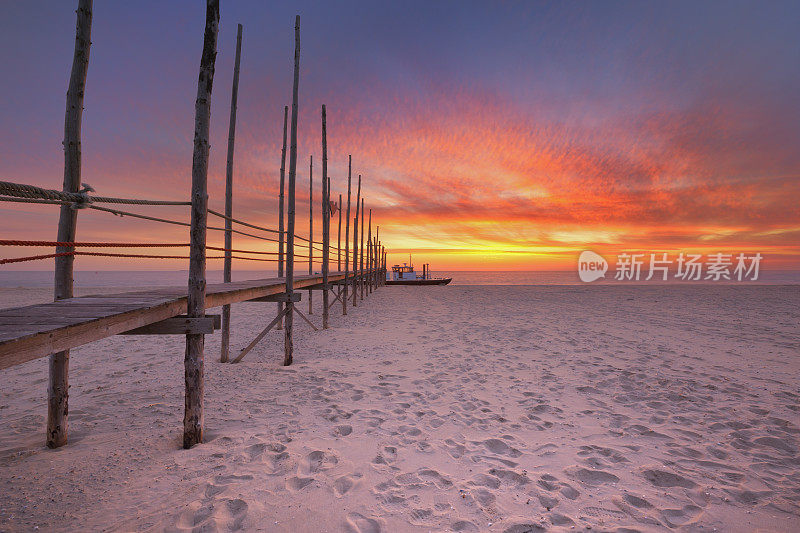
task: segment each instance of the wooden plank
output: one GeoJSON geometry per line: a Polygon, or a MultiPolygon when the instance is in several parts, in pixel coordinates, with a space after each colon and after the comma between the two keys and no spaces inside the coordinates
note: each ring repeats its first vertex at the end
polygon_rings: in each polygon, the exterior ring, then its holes
{"type": "Polygon", "coordinates": [[[136,310],[83,322],[38,335],[20,337],[0,342],[0,369],[8,367],[75,347],[174,316],[185,311],[185,302],[177,301],[150,308],[136,310]]]}
{"type": "Polygon", "coordinates": [[[291,301],[294,303],[301,301],[302,295],[301,293],[294,293],[293,292],[291,296],[287,296],[285,292],[275,294],[261,297],[248,300],[250,302],[284,302],[291,301]]]}
{"type": "Polygon", "coordinates": [[[33,325],[40,324],[54,326],[70,325],[81,322],[86,320],[82,317],[64,317],[60,319],[53,317],[29,316],[9,316],[5,317],[0,317],[0,329],[12,326],[21,325],[33,325]]]}
{"type": "Polygon", "coordinates": [[[207,315],[204,317],[189,317],[185,315],[178,315],[161,321],[120,333],[120,335],[145,335],[190,334],[211,334],[221,326],[221,319],[220,315],[207,315]]]}

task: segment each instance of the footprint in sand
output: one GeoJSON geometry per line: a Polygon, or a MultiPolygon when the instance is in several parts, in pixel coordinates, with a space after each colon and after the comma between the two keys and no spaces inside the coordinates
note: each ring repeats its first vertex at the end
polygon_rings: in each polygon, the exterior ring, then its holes
{"type": "Polygon", "coordinates": [[[510,526],[503,530],[503,533],[537,533],[544,532],[548,529],[540,524],[530,523],[518,523],[510,526]]]}
{"type": "Polygon", "coordinates": [[[574,521],[570,518],[562,514],[556,513],[552,513],[549,517],[551,523],[556,526],[574,526],[574,521]]]}
{"type": "Polygon", "coordinates": [[[372,461],[373,464],[391,464],[395,462],[397,458],[397,448],[390,446],[385,446],[382,450],[372,461]]]}
{"type": "Polygon", "coordinates": [[[637,508],[642,509],[648,509],[653,508],[653,505],[645,499],[629,494],[627,494],[622,497],[627,503],[637,508]]]}
{"type": "Polygon", "coordinates": [[[586,515],[598,518],[604,518],[623,519],[627,516],[624,512],[612,509],[605,508],[593,506],[589,506],[582,509],[583,514],[586,515]]]}
{"type": "Polygon", "coordinates": [[[346,523],[349,531],[353,533],[379,533],[384,530],[381,519],[369,518],[357,513],[349,513],[347,517],[346,523]]]}
{"type": "Polygon", "coordinates": [[[661,515],[670,527],[677,527],[685,525],[692,522],[702,511],[700,507],[693,505],[687,505],[680,509],[665,509],[661,510],[661,515]]]}
{"type": "Polygon", "coordinates": [[[452,531],[459,532],[459,533],[463,532],[468,533],[479,532],[479,527],[472,522],[464,520],[460,520],[453,523],[451,526],[452,531]]]}
{"type": "Polygon", "coordinates": [[[303,460],[299,466],[299,472],[303,474],[312,474],[332,468],[338,463],[338,457],[331,453],[325,452],[320,450],[316,450],[309,453],[303,460]]]}
{"type": "Polygon", "coordinates": [[[234,531],[243,530],[243,521],[247,518],[248,504],[243,499],[224,499],[216,501],[212,500],[204,502],[195,502],[189,505],[187,509],[179,515],[176,526],[179,530],[196,531],[216,531],[221,530],[234,531]]]}
{"type": "Polygon", "coordinates": [[[515,458],[520,456],[523,454],[519,450],[510,446],[500,439],[488,439],[482,442],[486,449],[495,454],[508,456],[515,458]]]}
{"type": "Polygon", "coordinates": [[[334,481],[334,491],[337,497],[341,497],[352,489],[356,484],[361,477],[361,474],[354,474],[352,475],[345,475],[338,478],[334,481]]]}
{"type": "Polygon", "coordinates": [[[287,489],[294,492],[301,490],[310,484],[315,480],[313,477],[306,477],[294,476],[286,480],[285,484],[287,489]]]}
{"type": "Polygon", "coordinates": [[[658,487],[674,487],[693,488],[697,486],[697,484],[690,480],[680,475],[665,471],[653,469],[643,470],[642,474],[649,482],[658,487]]]}
{"type": "Polygon", "coordinates": [[[253,479],[253,475],[240,475],[230,474],[228,475],[221,475],[215,476],[214,481],[215,485],[226,485],[234,483],[239,483],[253,479]]]}
{"type": "Polygon", "coordinates": [[[564,470],[568,475],[587,485],[598,485],[606,483],[615,483],[619,481],[619,478],[615,475],[602,470],[591,470],[585,468],[573,467],[564,470]]]}
{"type": "Polygon", "coordinates": [[[510,470],[493,468],[488,471],[489,474],[498,478],[501,482],[516,486],[521,486],[526,485],[532,481],[524,474],[519,474],[510,470]]]}
{"type": "Polygon", "coordinates": [[[347,436],[351,434],[353,430],[352,426],[348,425],[340,425],[333,428],[332,433],[333,436],[340,437],[347,436]]]}

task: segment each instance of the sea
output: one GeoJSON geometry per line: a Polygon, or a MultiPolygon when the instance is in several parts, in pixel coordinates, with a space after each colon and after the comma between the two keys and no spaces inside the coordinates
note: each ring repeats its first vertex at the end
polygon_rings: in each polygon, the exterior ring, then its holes
{"type": "MultiPolygon", "coordinates": [[[[431,271],[431,277],[452,277],[451,285],[587,285],[580,280],[576,271],[431,271]]],[[[107,271],[76,271],[74,277],[75,287],[140,287],[144,289],[151,287],[181,286],[187,283],[188,271],[107,271]]],[[[660,279],[645,280],[645,274],[640,281],[619,281],[614,279],[613,273],[609,272],[605,278],[591,282],[592,285],[618,285],[622,284],[647,285],[723,284],[734,285],[800,285],[800,271],[776,270],[760,272],[756,280],[731,281],[719,280],[682,281],[670,275],[666,281],[660,279]]],[[[44,288],[53,286],[53,273],[49,271],[0,271],[0,288],[44,288]]],[[[233,281],[240,281],[276,277],[276,271],[235,270],[232,275],[233,281]]],[[[208,270],[207,275],[208,284],[222,282],[222,270],[208,270]]]]}

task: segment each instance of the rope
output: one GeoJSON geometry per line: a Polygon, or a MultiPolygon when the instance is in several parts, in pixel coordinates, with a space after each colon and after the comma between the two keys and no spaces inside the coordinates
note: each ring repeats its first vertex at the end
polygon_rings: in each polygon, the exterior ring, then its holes
{"type": "Polygon", "coordinates": [[[0,196],[0,201],[14,202],[25,203],[46,204],[67,205],[72,202],[65,202],[67,201],[57,200],[31,199],[27,198],[12,197],[0,196]]]}
{"type": "MultiPolygon", "coordinates": [[[[89,208],[107,212],[120,216],[129,216],[154,221],[161,222],[190,227],[190,223],[183,222],[142,215],[130,212],[106,208],[98,206],[90,205],[89,208]]],[[[233,233],[246,236],[253,238],[270,242],[280,242],[277,240],[272,238],[260,236],[237,230],[229,230],[233,233]]],[[[218,227],[208,226],[207,229],[217,231],[229,231],[224,228],[218,227]]]]}
{"type": "MultiPolygon", "coordinates": [[[[190,243],[110,243],[88,242],[74,242],[40,241],[6,240],[0,240],[0,246],[22,246],[61,247],[66,248],[77,247],[122,248],[160,247],[165,248],[190,247],[190,243]]],[[[207,245],[206,249],[226,252],[278,256],[279,252],[272,252],[237,249],[231,249],[207,245]]],[[[307,259],[308,256],[300,254],[295,254],[295,257],[307,259]]],[[[213,257],[207,257],[208,260],[213,257]]],[[[249,259],[243,258],[239,257],[239,259],[249,259]]]]}
{"type": "Polygon", "coordinates": [[[222,251],[236,253],[244,253],[264,255],[279,255],[279,252],[270,252],[256,251],[233,249],[229,249],[222,247],[206,246],[207,249],[218,251],[222,251]]]}
{"type": "Polygon", "coordinates": [[[67,247],[101,247],[105,248],[120,247],[126,248],[143,247],[186,247],[190,244],[180,243],[173,244],[169,243],[109,243],[87,242],[68,242],[46,241],[33,241],[11,240],[0,240],[0,246],[44,246],[67,247]]]}
{"type": "Polygon", "coordinates": [[[16,263],[21,262],[29,261],[46,259],[65,256],[74,255],[76,252],[67,252],[63,253],[59,253],[26,257],[5,259],[0,259],[0,264],[16,263]]]}
{"type": "MultiPolygon", "coordinates": [[[[68,256],[96,256],[126,258],[166,259],[183,259],[188,260],[189,256],[159,255],[131,254],[103,253],[104,252],[89,252],[74,251],[60,253],[5,259],[0,259],[0,264],[5,264],[22,262],[68,256]]],[[[273,262],[278,261],[277,259],[257,258],[253,258],[237,256],[232,256],[232,259],[243,260],[273,262]]],[[[214,260],[225,259],[225,256],[210,256],[205,259],[214,260]]]]}
{"type": "Polygon", "coordinates": [[[244,222],[210,209],[207,209],[208,213],[230,221],[249,227],[271,233],[279,234],[282,233],[278,230],[263,227],[244,222]]]}
{"type": "Polygon", "coordinates": [[[79,204],[88,204],[92,202],[123,204],[146,205],[191,205],[191,202],[183,202],[159,200],[153,200],[131,199],[97,196],[92,197],[87,193],[95,191],[90,186],[83,184],[83,189],[79,192],[66,192],[42,188],[31,185],[0,181],[0,194],[13,197],[31,199],[43,199],[69,202],[79,204]]]}
{"type": "MultiPolygon", "coordinates": [[[[119,216],[129,216],[141,219],[183,226],[190,227],[190,223],[138,214],[131,212],[87,204],[85,207],[92,209],[110,213],[119,216]]],[[[74,202],[64,200],[58,200],[36,199],[16,197],[4,197],[0,196],[0,201],[27,203],[59,205],[69,205],[74,202]]],[[[274,230],[254,225],[228,217],[217,212],[209,209],[209,213],[252,228],[273,233],[280,234],[279,230],[274,230]]],[[[230,232],[270,242],[279,242],[277,239],[260,236],[237,230],[231,229],[230,232]]],[[[294,236],[305,243],[297,243],[296,246],[308,247],[309,240],[299,235],[294,236]]],[[[319,247],[324,244],[318,241],[313,241],[314,249],[321,252],[324,251],[319,247]]],[[[207,229],[217,231],[230,231],[225,228],[208,226],[207,229]]],[[[339,249],[336,245],[329,244],[330,250],[335,251],[339,250],[343,252],[344,248],[339,249]]]]}

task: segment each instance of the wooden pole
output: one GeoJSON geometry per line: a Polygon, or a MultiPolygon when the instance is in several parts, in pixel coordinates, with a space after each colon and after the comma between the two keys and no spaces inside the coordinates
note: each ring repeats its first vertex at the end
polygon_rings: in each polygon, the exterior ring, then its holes
{"type": "MultiPolygon", "coordinates": [[[[225,254],[223,274],[223,282],[227,283],[231,282],[231,275],[232,221],[231,222],[232,212],[233,173],[234,145],[238,95],[238,90],[241,50],[242,36],[242,25],[238,23],[237,34],[237,39],[232,89],[227,151],[225,210],[226,217],[225,224],[225,254]]],[[[224,363],[228,361],[229,357],[230,327],[230,305],[224,305],[222,309],[221,330],[221,347],[220,362],[224,363]]]]}
{"type": "Polygon", "coordinates": [[[341,232],[342,210],[342,196],[343,195],[339,194],[338,203],[338,226],[337,249],[337,272],[341,272],[341,232]]]}
{"type": "MultiPolygon", "coordinates": [[[[216,58],[219,17],[219,0],[207,0],[206,20],[195,111],[195,128],[192,173],[192,195],[190,241],[190,256],[187,305],[187,317],[197,318],[205,316],[206,262],[207,185],[209,149],[209,131],[212,89],[216,58]]],[[[183,447],[189,448],[202,441],[204,415],[203,411],[204,371],[204,334],[187,334],[185,357],[185,405],[183,447]]]]}
{"type": "Polygon", "coordinates": [[[294,277],[294,242],[295,220],[295,191],[297,156],[298,89],[299,81],[300,37],[299,15],[297,15],[295,25],[295,41],[293,87],[292,106],[290,157],[289,164],[289,191],[287,220],[287,257],[285,286],[287,299],[287,311],[285,317],[285,343],[284,366],[291,365],[293,358],[293,330],[294,302],[292,301],[294,277]]]}
{"type": "MultiPolygon", "coordinates": [[[[313,156],[310,156],[309,175],[309,232],[308,255],[308,271],[309,275],[313,275],[313,253],[314,249],[313,230],[313,156]]],[[[313,292],[310,288],[308,291],[308,300],[309,314],[313,314],[313,292]]]]}
{"type": "MultiPolygon", "coordinates": [[[[285,177],[285,168],[287,145],[288,106],[284,106],[283,137],[283,141],[281,155],[280,180],[279,189],[279,247],[278,278],[284,277],[284,265],[285,261],[284,252],[284,242],[285,238],[284,225],[284,199],[285,177]]],[[[284,303],[280,301],[277,305],[279,318],[276,329],[282,329],[284,303]]]]}
{"type": "Polygon", "coordinates": [[[361,201],[361,174],[358,177],[358,189],[356,205],[356,211],[354,221],[354,229],[353,236],[354,234],[353,249],[353,307],[357,307],[357,287],[358,265],[358,230],[359,208],[361,201]]]}
{"type": "MultiPolygon", "coordinates": [[[[79,0],[77,11],[76,33],[72,67],[66,101],[64,132],[64,159],[63,192],[79,193],[81,185],[81,131],[83,104],[91,42],[92,0],[79,0]]],[[[49,358],[48,406],[46,442],[48,448],[57,448],[67,443],[68,425],[68,392],[69,350],[53,353],[49,358]]],[[[69,298],[73,297],[73,274],[74,256],[55,257],[54,292],[54,300],[69,298]]],[[[70,205],[61,205],[58,229],[58,242],[74,242],[76,234],[77,210],[70,205]]],[[[71,247],[56,247],[56,253],[69,253],[75,250],[71,247]]]]}
{"type": "Polygon", "coordinates": [[[382,247],[381,242],[376,236],[378,251],[378,257],[376,265],[376,289],[381,285],[382,285],[381,281],[382,259],[382,247]]]}
{"type": "Polygon", "coordinates": [[[371,276],[372,254],[372,243],[371,208],[369,211],[368,235],[367,246],[367,258],[366,265],[367,273],[364,282],[366,286],[367,295],[371,293],[371,282],[369,281],[371,276]]]}
{"type": "Polygon", "coordinates": [[[342,314],[347,316],[347,303],[348,295],[350,255],[349,240],[350,220],[351,198],[351,168],[352,156],[349,156],[348,161],[348,181],[347,196],[348,200],[347,204],[346,223],[345,246],[345,274],[342,298],[342,314]]]}
{"type": "Polygon", "coordinates": [[[323,186],[322,199],[322,211],[323,251],[322,273],[323,279],[323,304],[322,325],[323,329],[328,329],[329,311],[329,292],[328,280],[329,258],[329,232],[330,220],[329,179],[327,175],[327,141],[326,118],[326,107],[323,103],[321,112],[322,128],[322,182],[323,186]]]}
{"type": "Polygon", "coordinates": [[[363,300],[364,298],[364,217],[364,197],[361,200],[361,230],[360,253],[360,274],[359,278],[360,294],[360,299],[363,300]]]}
{"type": "Polygon", "coordinates": [[[378,255],[380,250],[379,231],[379,227],[380,226],[376,225],[376,234],[375,238],[376,252],[374,259],[374,267],[375,271],[372,278],[373,284],[373,290],[376,290],[379,282],[378,273],[380,262],[378,255]]]}

